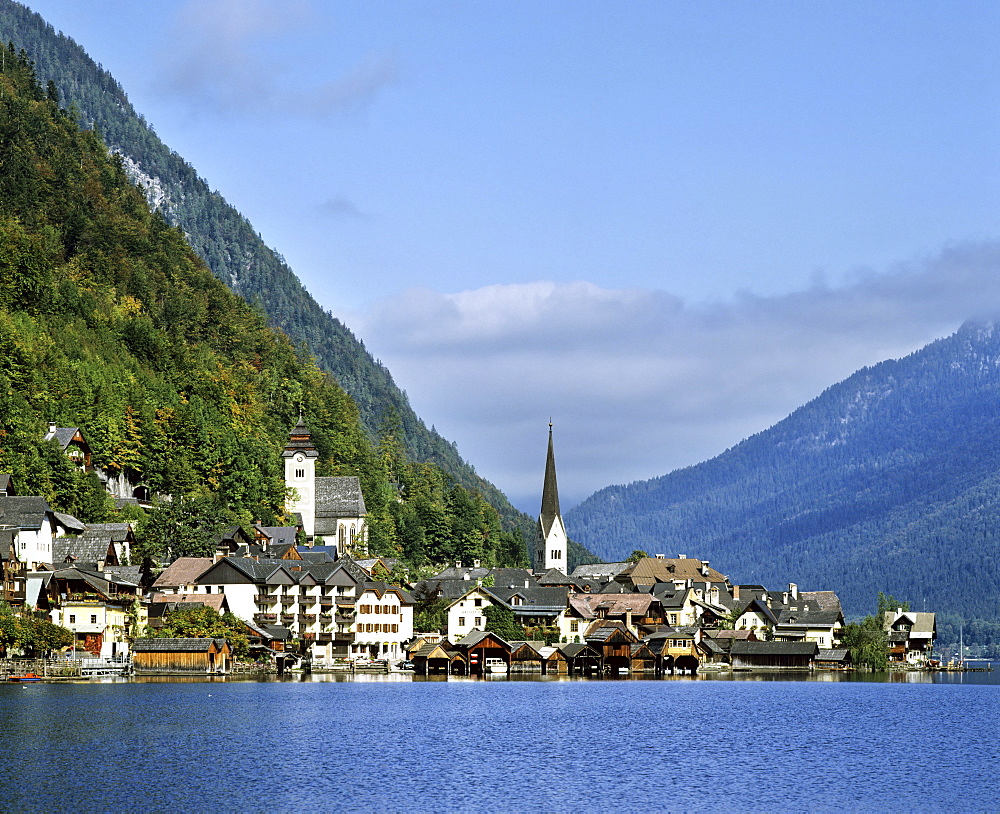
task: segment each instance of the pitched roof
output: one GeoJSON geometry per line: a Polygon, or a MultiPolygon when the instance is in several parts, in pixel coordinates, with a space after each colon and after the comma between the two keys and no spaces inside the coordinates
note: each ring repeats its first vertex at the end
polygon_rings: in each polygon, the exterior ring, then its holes
{"type": "Polygon", "coordinates": [[[692,558],[678,558],[674,559],[645,557],[624,570],[618,576],[619,580],[627,578],[634,584],[653,584],[659,582],[670,582],[674,580],[688,580],[711,582],[726,582],[726,577],[700,560],[692,558]]]}
{"type": "Polygon", "coordinates": [[[64,452],[79,432],[80,437],[79,439],[85,446],[89,446],[83,436],[79,427],[51,427],[44,437],[46,441],[55,440],[64,452]]]}
{"type": "Polygon", "coordinates": [[[211,557],[181,557],[169,565],[158,577],[153,584],[152,588],[175,587],[193,583],[215,563],[211,557]]]}
{"type": "Polygon", "coordinates": [[[133,652],[207,652],[213,649],[220,649],[225,643],[223,639],[205,638],[139,638],[134,641],[131,647],[133,652]]]}
{"type": "Polygon", "coordinates": [[[814,655],[818,652],[818,645],[814,642],[751,641],[746,640],[734,640],[730,652],[734,655],[793,655],[797,656],[814,655]]]}
{"type": "Polygon", "coordinates": [[[16,526],[25,530],[40,530],[47,514],[53,514],[45,498],[40,496],[14,496],[0,495],[0,524],[16,526]]]}
{"type": "Polygon", "coordinates": [[[83,532],[80,536],[67,536],[57,537],[53,540],[52,557],[54,562],[64,562],[69,561],[85,563],[118,564],[118,560],[114,545],[110,537],[98,532],[88,531],[83,532]]]}
{"type": "Polygon", "coordinates": [[[646,615],[654,598],[648,594],[609,594],[575,593],[569,595],[569,606],[584,618],[596,618],[602,611],[604,616],[624,616],[630,612],[637,615],[646,615]]]}
{"type": "Polygon", "coordinates": [[[616,562],[612,563],[602,563],[576,566],[571,575],[573,578],[600,579],[610,580],[629,567],[630,563],[624,562],[616,562]]]}
{"type": "Polygon", "coordinates": [[[317,522],[321,519],[329,520],[345,517],[364,517],[367,513],[358,476],[336,476],[334,477],[319,477],[315,479],[315,515],[317,522]]]}

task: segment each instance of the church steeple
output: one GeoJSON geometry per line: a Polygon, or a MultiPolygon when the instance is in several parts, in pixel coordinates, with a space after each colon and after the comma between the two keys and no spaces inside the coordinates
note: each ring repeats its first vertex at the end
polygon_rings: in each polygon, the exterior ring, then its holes
{"type": "Polygon", "coordinates": [[[547,455],[542,494],[541,510],[538,518],[535,549],[533,559],[535,570],[543,571],[555,568],[567,573],[567,538],[560,512],[553,440],[553,425],[550,419],[547,455]]]}
{"type": "Polygon", "coordinates": [[[550,520],[560,514],[553,441],[553,425],[550,419],[549,426],[548,445],[543,487],[541,509],[541,516],[550,520]]]}

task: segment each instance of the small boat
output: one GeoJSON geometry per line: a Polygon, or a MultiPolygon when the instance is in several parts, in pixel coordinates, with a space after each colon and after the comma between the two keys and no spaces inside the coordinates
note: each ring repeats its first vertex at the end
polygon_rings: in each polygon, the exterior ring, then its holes
{"type": "Polygon", "coordinates": [[[43,678],[32,672],[28,672],[21,675],[14,675],[8,676],[8,682],[39,682],[43,678]]]}
{"type": "Polygon", "coordinates": [[[503,659],[497,658],[487,658],[484,662],[484,672],[493,674],[502,673],[507,673],[507,664],[503,659]]]}

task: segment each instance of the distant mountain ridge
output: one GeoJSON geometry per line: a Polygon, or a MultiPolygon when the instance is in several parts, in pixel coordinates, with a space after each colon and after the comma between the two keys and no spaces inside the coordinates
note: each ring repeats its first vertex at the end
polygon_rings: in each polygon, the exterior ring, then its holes
{"type": "Polygon", "coordinates": [[[146,188],[148,199],[169,222],[178,227],[215,275],[243,298],[263,309],[272,325],[281,328],[295,343],[305,343],[322,368],[332,373],[357,404],[365,427],[373,439],[389,433],[400,433],[408,455],[414,461],[435,463],[463,486],[480,492],[503,516],[508,525],[532,532],[533,520],[514,508],[500,490],[484,479],[459,454],[456,447],[423,422],[412,409],[405,393],[396,386],[388,369],[375,360],[353,332],[315,301],[281,257],[264,243],[248,221],[207,184],[183,158],[164,145],[131,104],[120,84],[69,37],[56,32],[41,16],[12,0],[0,0],[0,41],[26,51],[43,86],[51,81],[65,107],[73,106],[82,125],[98,130],[108,145],[122,155],[125,169],[146,188]]]}
{"type": "Polygon", "coordinates": [[[622,559],[634,549],[698,556],[738,581],[777,586],[792,580],[807,590],[836,589],[850,614],[868,613],[879,590],[912,602],[915,610],[927,609],[992,620],[1000,618],[1000,330],[993,323],[968,323],[950,337],[935,342],[905,358],[862,369],[773,426],[706,462],[643,482],[607,487],[565,514],[568,530],[582,545],[608,560],[622,559]]]}

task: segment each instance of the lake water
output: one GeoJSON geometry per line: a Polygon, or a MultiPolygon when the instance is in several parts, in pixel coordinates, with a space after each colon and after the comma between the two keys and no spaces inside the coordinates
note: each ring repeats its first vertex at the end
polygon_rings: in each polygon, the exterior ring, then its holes
{"type": "Polygon", "coordinates": [[[804,681],[781,675],[659,680],[421,680],[403,676],[315,677],[311,680],[0,685],[0,811],[147,811],[151,812],[254,811],[628,811],[1000,811],[1000,672],[881,682],[819,675],[804,681]]]}

